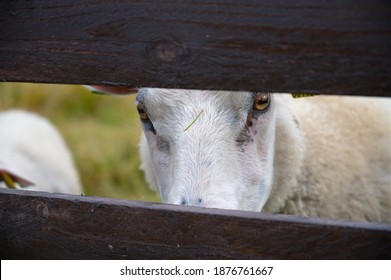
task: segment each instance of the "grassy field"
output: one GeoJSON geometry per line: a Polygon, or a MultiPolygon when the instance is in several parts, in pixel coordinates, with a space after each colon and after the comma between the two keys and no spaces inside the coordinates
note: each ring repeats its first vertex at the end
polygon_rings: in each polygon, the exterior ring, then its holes
{"type": "Polygon", "coordinates": [[[139,169],[138,142],[141,128],[134,103],[134,96],[115,96],[97,95],[80,86],[61,85],[25,84],[19,83],[0,83],[0,110],[2,111],[12,108],[20,108],[37,113],[49,119],[59,129],[73,154],[83,185],[85,194],[90,195],[134,200],[159,201],[157,194],[149,189],[144,180],[144,173],[139,169]]]}

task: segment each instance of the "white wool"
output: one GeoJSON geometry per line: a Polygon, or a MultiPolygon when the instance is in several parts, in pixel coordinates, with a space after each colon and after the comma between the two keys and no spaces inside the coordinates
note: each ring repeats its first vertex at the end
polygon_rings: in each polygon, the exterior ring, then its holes
{"type": "Polygon", "coordinates": [[[390,118],[391,100],[383,98],[346,97],[319,96],[292,100],[291,95],[273,94],[269,110],[261,115],[252,128],[253,141],[239,147],[237,140],[245,126],[252,103],[251,92],[220,92],[189,90],[141,89],[136,99],[145,106],[150,120],[144,123],[144,135],[141,139],[140,150],[146,178],[152,188],[160,192],[163,202],[198,206],[294,214],[330,218],[390,222],[390,157],[390,118]],[[194,121],[188,130],[183,130],[194,121]]]}
{"type": "MultiPolygon", "coordinates": [[[[34,185],[25,189],[31,190],[53,192],[77,194],[81,194],[82,190],[78,174],[75,167],[71,154],[61,136],[54,126],[45,119],[35,114],[20,110],[11,110],[0,113],[0,168],[10,173],[33,183],[34,185]]],[[[1,187],[5,186],[4,182],[0,182],[1,187]]]]}

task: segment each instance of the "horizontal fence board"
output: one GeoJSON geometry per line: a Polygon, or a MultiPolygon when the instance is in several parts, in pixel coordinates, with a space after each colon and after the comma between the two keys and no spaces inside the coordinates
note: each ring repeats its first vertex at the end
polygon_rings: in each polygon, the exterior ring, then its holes
{"type": "Polygon", "coordinates": [[[201,208],[89,197],[0,189],[0,259],[387,259],[391,258],[391,225],[370,223],[335,221],[282,215],[260,214],[260,213],[201,208]]]}
{"type": "Polygon", "coordinates": [[[390,96],[391,86],[391,25],[390,21],[391,5],[389,0],[336,0],[324,1],[302,0],[297,1],[277,0],[206,0],[186,1],[178,0],[166,1],[148,0],[136,1],[110,0],[46,0],[40,1],[18,0],[2,0],[0,6],[0,80],[54,83],[128,85],[136,87],[151,87],[250,90],[259,90],[275,92],[311,92],[316,93],[390,96]]]}

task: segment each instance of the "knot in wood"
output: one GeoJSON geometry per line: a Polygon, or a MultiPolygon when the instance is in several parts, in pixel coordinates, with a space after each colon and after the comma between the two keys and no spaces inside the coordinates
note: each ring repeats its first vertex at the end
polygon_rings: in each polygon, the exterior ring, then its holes
{"type": "Polygon", "coordinates": [[[160,38],[151,43],[147,50],[148,55],[151,63],[155,65],[159,65],[173,63],[183,58],[187,53],[187,49],[184,43],[174,39],[170,38],[160,38]]]}
{"type": "Polygon", "coordinates": [[[47,219],[49,215],[49,211],[48,207],[45,203],[41,202],[40,202],[36,208],[36,212],[39,218],[40,217],[42,219],[47,219]]]}

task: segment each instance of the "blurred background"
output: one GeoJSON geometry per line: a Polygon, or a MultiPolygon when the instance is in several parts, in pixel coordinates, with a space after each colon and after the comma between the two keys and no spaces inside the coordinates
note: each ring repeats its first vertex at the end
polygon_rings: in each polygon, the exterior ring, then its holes
{"type": "Polygon", "coordinates": [[[148,188],[144,180],[144,173],[139,169],[140,163],[138,149],[138,143],[141,131],[141,127],[134,101],[135,96],[115,96],[94,94],[89,90],[81,86],[19,83],[0,83],[0,112],[14,107],[37,113],[49,119],[58,129],[62,134],[72,153],[82,181],[85,195],[135,200],[152,201],[160,201],[157,194],[148,188]]]}

